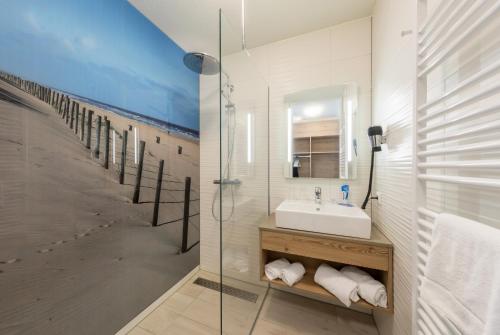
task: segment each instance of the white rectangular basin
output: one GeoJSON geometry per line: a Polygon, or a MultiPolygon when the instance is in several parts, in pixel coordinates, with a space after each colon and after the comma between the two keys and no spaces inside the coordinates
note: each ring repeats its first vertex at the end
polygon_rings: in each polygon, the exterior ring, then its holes
{"type": "Polygon", "coordinates": [[[276,210],[276,223],[277,227],[329,234],[370,239],[371,233],[371,218],[360,208],[355,206],[351,207],[340,205],[331,201],[323,201],[323,203],[318,205],[314,201],[302,200],[285,200],[280,204],[276,210]]]}

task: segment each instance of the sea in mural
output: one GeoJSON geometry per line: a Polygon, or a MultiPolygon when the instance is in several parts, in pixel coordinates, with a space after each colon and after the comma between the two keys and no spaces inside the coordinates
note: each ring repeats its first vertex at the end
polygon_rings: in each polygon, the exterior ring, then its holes
{"type": "Polygon", "coordinates": [[[119,0],[94,0],[78,1],[56,0],[24,0],[20,1],[4,1],[0,13],[0,70],[13,74],[68,93],[73,96],[124,116],[136,119],[169,131],[179,132],[194,138],[199,138],[199,75],[187,69],[182,62],[185,51],[163,33],[127,1],[119,0]]]}

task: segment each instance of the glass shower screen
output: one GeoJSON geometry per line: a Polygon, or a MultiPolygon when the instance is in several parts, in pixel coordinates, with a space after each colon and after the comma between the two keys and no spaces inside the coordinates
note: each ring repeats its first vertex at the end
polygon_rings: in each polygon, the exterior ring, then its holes
{"type": "Polygon", "coordinates": [[[255,64],[250,51],[242,49],[241,31],[221,12],[220,17],[220,64],[221,70],[219,74],[220,101],[219,106],[219,151],[220,167],[217,185],[217,194],[212,209],[213,219],[218,222],[220,237],[220,263],[222,332],[228,334],[250,334],[267,291],[267,284],[261,281],[259,238],[258,226],[268,214],[269,193],[268,188],[268,85],[255,64]]]}

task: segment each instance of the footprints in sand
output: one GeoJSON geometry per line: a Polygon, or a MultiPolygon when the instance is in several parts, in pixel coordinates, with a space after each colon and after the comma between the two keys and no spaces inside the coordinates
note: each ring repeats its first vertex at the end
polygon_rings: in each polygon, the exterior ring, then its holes
{"type": "MultiPolygon", "coordinates": [[[[21,259],[17,258],[13,258],[5,261],[0,261],[0,265],[7,265],[17,263],[21,261],[21,259]]],[[[1,268],[0,270],[0,274],[4,273],[4,272],[1,268]]]]}
{"type": "Polygon", "coordinates": [[[75,234],[73,238],[75,240],[77,240],[84,237],[89,236],[90,236],[90,232],[86,232],[86,233],[75,234]]]}
{"type": "MultiPolygon", "coordinates": [[[[92,235],[94,233],[103,228],[107,228],[111,227],[115,220],[111,220],[110,223],[106,224],[101,224],[96,228],[91,228],[84,232],[77,234],[74,235],[72,240],[74,241],[79,240],[92,235]]],[[[60,241],[55,241],[51,243],[51,244],[55,246],[59,246],[67,243],[71,241],[62,240],[58,240],[60,241]]],[[[98,216],[101,213],[96,212],[94,215],[98,216]]]]}
{"type": "Polygon", "coordinates": [[[11,264],[16,263],[22,261],[18,258],[14,258],[12,259],[11,259],[7,261],[6,260],[6,264],[11,264]]]}
{"type": "Polygon", "coordinates": [[[11,264],[16,263],[21,261],[21,259],[17,258],[13,258],[5,261],[0,261],[0,264],[11,264]]]}
{"type": "MultiPolygon", "coordinates": [[[[102,229],[110,228],[115,221],[111,219],[110,223],[105,224],[101,224],[96,228],[90,228],[85,232],[73,235],[73,240],[79,240],[89,236],[94,233],[102,229]]],[[[16,263],[21,262],[21,258],[13,258],[6,260],[0,260],[0,265],[5,265],[7,266],[16,263]]],[[[57,247],[66,244],[72,240],[58,240],[50,243],[52,246],[57,247]]],[[[53,248],[44,248],[36,251],[36,253],[41,254],[48,254],[56,250],[53,248]]],[[[113,259],[116,261],[121,261],[124,259],[121,257],[113,259]]],[[[6,273],[4,269],[0,269],[0,274],[6,273]]],[[[96,213],[93,215],[100,215],[100,213],[96,213]]],[[[82,261],[85,259],[81,259],[82,261]]]]}

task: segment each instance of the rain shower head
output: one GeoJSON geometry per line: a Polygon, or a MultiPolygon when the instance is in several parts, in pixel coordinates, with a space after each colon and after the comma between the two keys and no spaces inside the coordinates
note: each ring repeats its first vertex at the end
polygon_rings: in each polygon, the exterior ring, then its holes
{"type": "Polygon", "coordinates": [[[183,58],[184,65],[192,71],[199,74],[208,75],[214,75],[220,72],[220,64],[218,60],[214,57],[208,54],[200,52],[190,52],[185,54],[183,58]]]}

